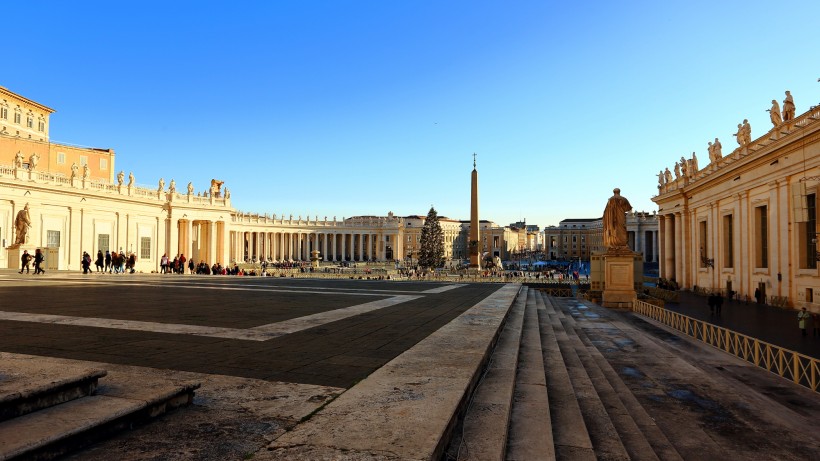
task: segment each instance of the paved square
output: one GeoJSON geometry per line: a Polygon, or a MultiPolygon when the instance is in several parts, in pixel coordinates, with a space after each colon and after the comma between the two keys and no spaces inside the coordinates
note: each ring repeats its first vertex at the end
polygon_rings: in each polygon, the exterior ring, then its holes
{"type": "Polygon", "coordinates": [[[192,276],[165,276],[59,275],[41,278],[7,273],[0,275],[0,347],[2,351],[253,378],[348,388],[498,289],[502,285],[376,281],[192,276]]]}

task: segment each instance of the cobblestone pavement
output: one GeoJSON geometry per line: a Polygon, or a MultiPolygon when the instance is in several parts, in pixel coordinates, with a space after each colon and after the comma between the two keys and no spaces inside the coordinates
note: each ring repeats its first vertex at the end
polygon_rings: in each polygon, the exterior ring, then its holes
{"type": "Polygon", "coordinates": [[[498,289],[500,284],[446,284],[360,280],[325,280],[177,275],[86,275],[71,273],[49,273],[44,276],[20,275],[13,271],[0,271],[0,350],[17,353],[277,381],[348,388],[498,289]]]}

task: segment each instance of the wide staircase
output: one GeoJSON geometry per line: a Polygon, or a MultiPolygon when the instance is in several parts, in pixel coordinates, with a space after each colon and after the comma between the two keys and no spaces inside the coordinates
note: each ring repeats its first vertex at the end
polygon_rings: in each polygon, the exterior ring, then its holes
{"type": "Polygon", "coordinates": [[[54,459],[108,437],[116,432],[144,423],[173,409],[190,404],[199,383],[182,383],[176,384],[121,372],[109,374],[106,370],[69,366],[60,368],[22,358],[15,364],[10,359],[0,365],[0,460],[43,460],[54,459]]]}
{"type": "MultiPolygon", "coordinates": [[[[745,430],[751,432],[754,424],[708,389],[727,385],[693,364],[691,358],[671,353],[663,339],[646,331],[658,328],[629,313],[610,311],[574,298],[556,298],[532,288],[522,290],[510,311],[491,359],[448,448],[446,458],[452,460],[630,460],[743,459],[743,453],[756,460],[754,445],[732,447],[721,435],[745,430]],[[617,358],[628,356],[646,365],[635,370],[617,358]],[[710,383],[700,388],[685,384],[701,382],[710,383]],[[717,413],[727,421],[712,420],[717,413]]],[[[734,387],[728,394],[740,392],[734,387]]],[[[678,341],[669,334],[668,341],[678,341]]]]}

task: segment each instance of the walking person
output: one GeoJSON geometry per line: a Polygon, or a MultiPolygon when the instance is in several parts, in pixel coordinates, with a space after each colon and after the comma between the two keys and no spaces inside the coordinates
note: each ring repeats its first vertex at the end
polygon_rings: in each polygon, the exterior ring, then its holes
{"type": "Polygon", "coordinates": [[[724,300],[722,296],[718,293],[716,293],[715,296],[715,315],[720,316],[722,311],[722,307],[724,300]]]}
{"type": "Polygon", "coordinates": [[[110,251],[111,250],[106,250],[104,262],[105,264],[104,268],[104,272],[106,272],[111,273],[113,268],[112,267],[112,257],[110,251]]]}
{"type": "Polygon", "coordinates": [[[99,274],[103,269],[104,263],[104,258],[103,254],[101,250],[98,250],[97,256],[95,262],[96,270],[99,274]]]}
{"type": "Polygon", "coordinates": [[[707,303],[709,307],[710,313],[712,315],[714,315],[715,311],[716,302],[715,297],[716,297],[714,293],[710,293],[707,300],[707,303]]]}
{"type": "Polygon", "coordinates": [[[35,270],[34,274],[43,274],[46,272],[42,268],[42,263],[45,261],[44,254],[38,247],[35,251],[34,262],[34,266],[35,270]]]}
{"type": "Polygon", "coordinates": [[[22,274],[24,270],[28,274],[30,271],[30,266],[31,256],[26,249],[21,256],[21,269],[18,273],[22,274]]]}
{"type": "Polygon", "coordinates": [[[806,308],[804,306],[798,314],[798,318],[799,328],[801,329],[803,338],[807,336],[807,325],[811,317],[811,314],[807,312],[806,308]]]}

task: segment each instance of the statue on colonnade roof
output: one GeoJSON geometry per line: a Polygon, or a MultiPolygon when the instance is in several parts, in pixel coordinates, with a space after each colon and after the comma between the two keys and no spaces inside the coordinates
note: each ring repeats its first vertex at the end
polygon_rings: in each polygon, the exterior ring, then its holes
{"type": "Polygon", "coordinates": [[[118,185],[122,186],[124,182],[124,172],[121,170],[117,175],[117,179],[118,185]]]}
{"type": "Polygon", "coordinates": [[[770,112],[770,119],[772,123],[775,128],[782,124],[782,119],[779,105],[777,100],[772,99],[772,107],[766,111],[770,112]]]}
{"type": "Polygon", "coordinates": [[[783,121],[790,121],[794,119],[795,113],[795,107],[792,95],[788,90],[784,92],[786,96],[783,102],[783,121]]]}

